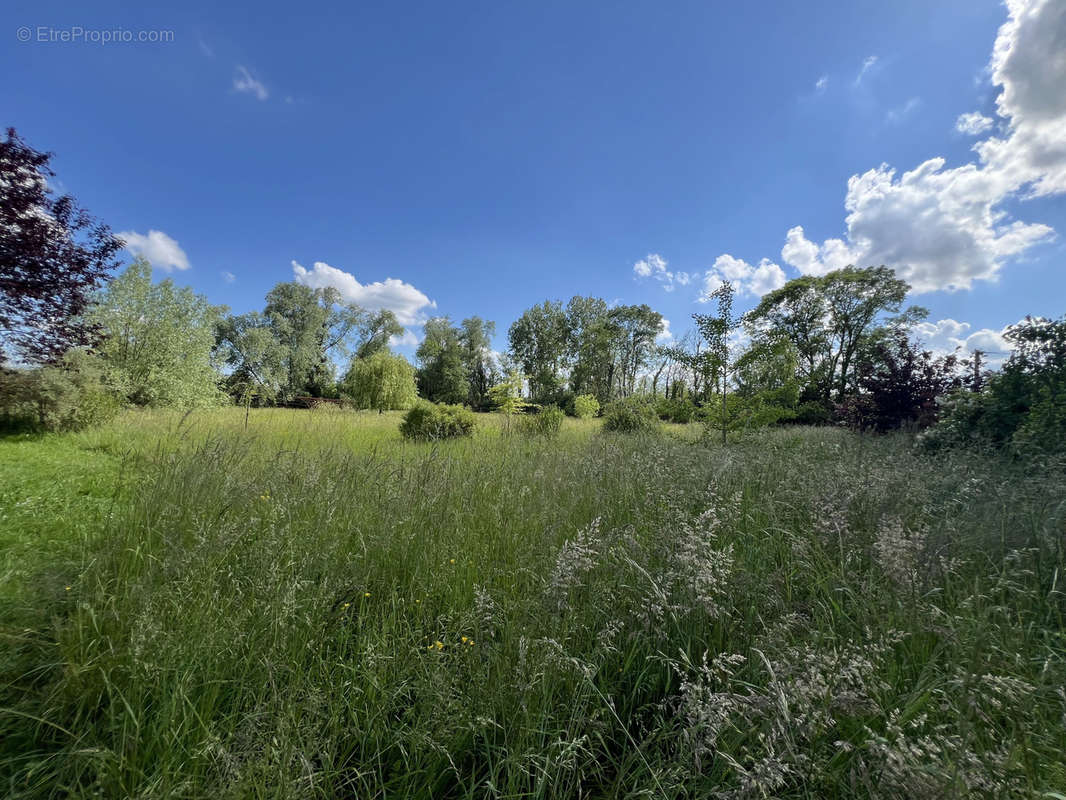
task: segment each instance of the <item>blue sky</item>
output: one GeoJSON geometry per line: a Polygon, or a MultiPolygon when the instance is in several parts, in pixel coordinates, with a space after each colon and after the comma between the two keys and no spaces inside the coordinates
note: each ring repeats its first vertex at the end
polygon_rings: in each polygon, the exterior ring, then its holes
{"type": "Polygon", "coordinates": [[[16,2],[7,4],[0,68],[9,78],[0,90],[5,117],[35,147],[54,151],[60,185],[152,259],[157,276],[169,275],[239,312],[257,308],[273,283],[294,278],[336,285],[357,301],[396,308],[416,336],[425,315],[480,316],[496,320],[501,350],[510,321],[534,302],[582,294],[653,306],[682,334],[704,291],[728,277],[745,289],[742,307],[785,279],[849,264],[888,263],[920,290],[911,298],[933,312],[923,333],[937,346],[999,347],[1001,329],[1028,313],[1059,317],[1066,309],[1066,62],[1066,4],[1053,0],[916,0],[732,4],[701,2],[336,4],[332,10],[291,3],[224,4],[187,2],[168,10],[112,3],[16,2]],[[130,31],[132,42],[85,41],[116,31],[130,31]],[[168,31],[166,42],[136,42],[140,31],[168,31]]]}

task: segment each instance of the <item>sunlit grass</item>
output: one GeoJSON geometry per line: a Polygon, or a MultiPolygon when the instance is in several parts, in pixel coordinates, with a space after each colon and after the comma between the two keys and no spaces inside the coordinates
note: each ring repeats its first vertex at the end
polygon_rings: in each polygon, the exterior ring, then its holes
{"type": "Polygon", "coordinates": [[[11,585],[2,609],[3,636],[10,645],[0,663],[0,790],[13,797],[672,797],[1031,796],[1066,783],[1061,548],[1066,502],[1062,478],[967,456],[934,462],[913,455],[906,438],[868,439],[837,430],[773,430],[723,446],[698,441],[698,426],[643,439],[601,435],[596,421],[568,420],[559,439],[546,441],[511,434],[500,416],[480,415],[474,438],[438,443],[404,443],[396,415],[260,410],[229,409],[188,415],[132,412],[107,428],[83,434],[0,441],[0,469],[15,477],[2,498],[11,585]]]}

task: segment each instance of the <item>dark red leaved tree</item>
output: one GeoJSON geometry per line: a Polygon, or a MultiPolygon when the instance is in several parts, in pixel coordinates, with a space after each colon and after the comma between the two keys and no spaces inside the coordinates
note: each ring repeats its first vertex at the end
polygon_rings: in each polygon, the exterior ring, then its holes
{"type": "Polygon", "coordinates": [[[46,179],[55,175],[49,166],[51,154],[34,150],[9,127],[6,140],[0,142],[0,363],[11,358],[37,363],[54,361],[72,346],[91,346],[97,332],[81,318],[95,290],[104,284],[118,263],[116,256],[124,243],[113,235],[109,227],[90,216],[68,194],[54,199],[46,179]]]}

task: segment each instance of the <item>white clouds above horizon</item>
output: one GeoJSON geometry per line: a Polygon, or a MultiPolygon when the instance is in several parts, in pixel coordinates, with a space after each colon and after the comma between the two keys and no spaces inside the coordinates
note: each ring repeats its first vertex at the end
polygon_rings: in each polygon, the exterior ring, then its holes
{"type": "Polygon", "coordinates": [[[155,230],[150,230],[144,235],[131,231],[121,232],[114,234],[124,242],[125,249],[135,256],[141,256],[151,263],[152,267],[167,272],[175,270],[182,271],[190,269],[190,264],[187,256],[176,240],[161,231],[155,230]]]}
{"type": "Polygon", "coordinates": [[[670,328],[670,320],[664,317],[661,322],[659,333],[655,336],[655,341],[660,344],[664,344],[673,340],[673,334],[670,328]]]}
{"type": "Polygon", "coordinates": [[[718,289],[725,281],[731,281],[739,295],[752,295],[758,297],[783,286],[787,279],[785,273],[779,265],[764,258],[759,264],[754,266],[729,254],[722,254],[716,260],[713,266],[705,272],[702,292],[698,302],[706,302],[712,293],[718,289]]]}
{"type": "MultiPolygon", "coordinates": [[[[975,280],[995,281],[1004,263],[1055,235],[1051,227],[1041,223],[1010,219],[1001,204],[1013,197],[1040,197],[1066,193],[1066,70],[1059,44],[1066,38],[1066,5],[1052,0],[1007,0],[1009,19],[998,32],[990,67],[993,83],[1000,88],[996,111],[1007,123],[1007,137],[992,136],[974,145],[977,162],[949,168],[943,157],[934,157],[901,174],[887,163],[849,179],[845,201],[845,238],[830,238],[819,244],[808,240],[801,225],[789,230],[781,258],[803,274],[822,274],[846,264],[891,266],[919,292],[969,289],[975,280]]],[[[877,63],[867,58],[856,82],[877,63]]],[[[967,125],[984,126],[977,118],[968,118],[967,125]]]]}
{"type": "Polygon", "coordinates": [[[827,88],[829,80],[828,74],[822,74],[819,78],[815,83],[815,88],[814,86],[816,92],[823,92],[827,88]]]}
{"type": "Polygon", "coordinates": [[[236,73],[233,80],[233,87],[237,92],[253,94],[259,101],[266,101],[269,97],[269,91],[263,83],[252,75],[248,69],[241,65],[236,66],[236,73]]]}
{"type": "Polygon", "coordinates": [[[678,286],[686,286],[698,276],[686,272],[669,270],[667,261],[658,254],[652,253],[633,264],[633,272],[637,278],[653,278],[660,283],[666,292],[672,292],[678,286]]]}
{"type": "Polygon", "coordinates": [[[990,130],[995,124],[993,119],[985,116],[978,112],[969,112],[960,115],[957,119],[955,125],[955,130],[962,134],[972,136],[977,136],[990,130]]]}
{"type": "Polygon", "coordinates": [[[1000,365],[1012,347],[1005,337],[1006,329],[996,330],[985,328],[972,331],[972,324],[948,318],[932,322],[927,321],[916,324],[912,330],[917,339],[932,351],[941,354],[957,353],[961,357],[969,357],[978,349],[986,356],[985,362],[992,367],[1000,365]]]}
{"type": "Polygon", "coordinates": [[[228,284],[233,284],[236,280],[235,274],[229,271],[222,271],[220,274],[224,281],[228,284]]]}
{"type": "Polygon", "coordinates": [[[393,311],[401,325],[420,325],[425,319],[424,309],[436,308],[436,303],[412,285],[398,279],[388,278],[384,281],[362,284],[350,273],[322,262],[315,262],[310,270],[292,260],[294,281],[313,288],[336,288],[345,300],[371,310],[387,309],[393,311]]]}

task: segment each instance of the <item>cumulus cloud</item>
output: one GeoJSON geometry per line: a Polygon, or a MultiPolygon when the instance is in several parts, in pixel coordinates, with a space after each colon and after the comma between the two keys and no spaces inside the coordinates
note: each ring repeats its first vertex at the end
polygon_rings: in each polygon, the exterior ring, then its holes
{"type": "Polygon", "coordinates": [[[703,291],[698,301],[707,302],[712,294],[726,281],[731,281],[739,295],[749,294],[757,297],[783,286],[786,281],[785,273],[780,266],[764,258],[758,265],[754,266],[729,254],[723,254],[718,257],[712,267],[704,273],[703,291]]]}
{"type": "Polygon", "coordinates": [[[985,356],[985,361],[991,368],[1001,364],[1012,347],[1005,337],[1006,329],[996,330],[986,328],[971,330],[972,326],[966,322],[960,322],[949,318],[933,322],[922,322],[915,325],[913,329],[915,335],[928,349],[941,354],[957,353],[961,357],[968,357],[979,349],[985,356]]]}
{"type": "Polygon", "coordinates": [[[141,256],[150,262],[153,268],[157,268],[167,272],[174,270],[184,271],[190,268],[190,264],[186,254],[176,241],[165,233],[157,230],[149,230],[146,236],[132,231],[116,233],[117,237],[123,240],[126,250],[135,256],[141,256]]]}
{"type": "Polygon", "coordinates": [[[371,310],[387,309],[394,312],[401,325],[421,324],[425,317],[423,310],[427,308],[436,308],[436,303],[415,287],[398,279],[388,278],[382,282],[362,284],[350,273],[321,262],[315,262],[310,271],[295,261],[291,261],[295,281],[312,288],[322,288],[331,287],[337,289],[345,300],[371,310]]]}
{"type": "Polygon", "coordinates": [[[662,284],[665,291],[671,292],[678,286],[686,286],[697,276],[681,271],[669,271],[668,262],[658,254],[649,254],[644,258],[633,264],[633,272],[637,278],[653,278],[662,284]]]}
{"type": "Polygon", "coordinates": [[[961,115],[956,119],[955,130],[962,134],[972,136],[977,136],[990,130],[994,125],[994,120],[985,116],[978,112],[969,112],[961,115]]]}
{"type": "Polygon", "coordinates": [[[845,263],[891,266],[919,292],[968,289],[975,280],[995,281],[1004,263],[1055,235],[1049,225],[1010,218],[1001,205],[1013,197],[1031,198],[1066,193],[1066,71],[1062,42],[1066,40],[1066,5],[1056,0],[1007,0],[1009,19],[998,32],[990,67],[993,83],[998,87],[997,114],[1006,122],[1004,139],[994,135],[975,144],[976,162],[948,169],[944,158],[935,157],[902,174],[885,164],[849,179],[846,194],[846,238],[827,240],[821,244],[809,241],[800,225],[790,229],[782,253],[783,260],[804,274],[822,274],[845,263]]]}
{"type": "Polygon", "coordinates": [[[269,92],[266,86],[252,75],[246,67],[238,65],[236,69],[236,73],[233,82],[233,88],[239,92],[253,94],[259,101],[266,101],[269,97],[269,92]]]}

